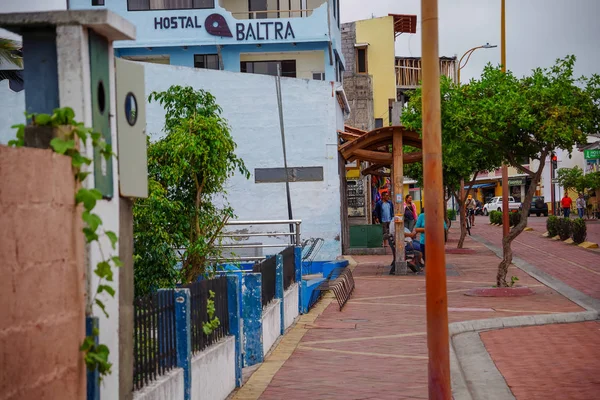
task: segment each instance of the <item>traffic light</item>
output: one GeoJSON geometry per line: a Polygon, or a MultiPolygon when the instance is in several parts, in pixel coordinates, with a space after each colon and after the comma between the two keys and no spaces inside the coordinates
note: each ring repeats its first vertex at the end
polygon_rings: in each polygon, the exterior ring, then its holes
{"type": "Polygon", "coordinates": [[[557,157],[554,153],[551,158],[552,166],[555,170],[557,167],[557,157]]]}

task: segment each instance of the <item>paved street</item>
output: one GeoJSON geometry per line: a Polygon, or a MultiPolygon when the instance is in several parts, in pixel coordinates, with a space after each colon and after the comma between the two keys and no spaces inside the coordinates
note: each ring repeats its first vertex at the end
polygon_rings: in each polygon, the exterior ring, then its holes
{"type": "MultiPolygon", "coordinates": [[[[540,236],[545,232],[545,222],[542,229],[535,224],[529,224],[536,230],[529,232],[524,232],[514,240],[512,247],[514,254],[531,264],[548,273],[572,287],[596,299],[600,299],[600,252],[596,250],[588,250],[540,236]]],[[[478,217],[472,233],[483,237],[501,248],[502,228],[488,225],[489,219],[478,217]]],[[[595,231],[600,225],[590,224],[595,231]]],[[[539,219],[534,216],[533,221],[539,219]]]]}
{"type": "MultiPolygon", "coordinates": [[[[393,277],[386,274],[391,256],[354,256],[358,264],[354,271],[357,286],[353,296],[341,313],[334,302],[328,305],[326,298],[310,313],[302,317],[283,342],[233,398],[239,399],[303,399],[308,398],[331,399],[427,399],[427,358],[425,308],[425,282],[422,276],[393,277]]],[[[515,267],[510,268],[509,275],[519,276],[520,284],[531,286],[537,292],[534,296],[515,298],[485,298],[464,296],[467,290],[474,287],[493,285],[499,259],[483,245],[467,237],[466,246],[476,254],[447,254],[449,317],[450,322],[513,316],[583,311],[580,307],[553,290],[544,286],[515,267]]],[[[524,384],[531,386],[544,386],[546,391],[558,390],[566,384],[577,388],[580,378],[567,374],[562,379],[548,380],[544,371],[557,366],[540,361],[542,356],[538,353],[548,350],[556,341],[541,345],[523,340],[517,349],[507,337],[511,331],[504,330],[482,335],[486,346],[490,346],[493,359],[501,361],[500,371],[511,379],[508,383],[518,388],[523,384],[519,377],[523,369],[534,369],[540,372],[524,384]],[[510,361],[514,358],[521,360],[515,368],[510,361]],[[521,357],[532,349],[531,357],[521,357]]],[[[577,335],[577,326],[557,325],[548,327],[554,336],[564,338],[564,344],[556,349],[563,355],[560,366],[565,370],[577,370],[579,363],[596,362],[598,352],[589,350],[600,347],[600,335],[591,333],[579,340],[568,341],[569,335],[577,335]],[[563,333],[562,328],[571,329],[563,333]]],[[[494,227],[478,224],[478,233],[494,239],[496,232],[494,227]]],[[[515,390],[518,400],[539,398],[526,391],[515,390]]],[[[600,390],[594,380],[585,390],[591,397],[600,390]]],[[[572,256],[575,263],[582,263],[589,253],[577,248],[583,256],[572,256]]],[[[455,248],[457,235],[452,232],[447,248],[455,248]]],[[[546,336],[546,327],[535,327],[537,336],[546,336]]],[[[581,267],[571,265],[567,267],[577,272],[581,267]]],[[[594,291],[596,287],[592,283],[587,289],[594,291]]],[[[549,246],[563,245],[548,241],[549,246]]],[[[589,267],[593,272],[598,267],[589,267]]]]}

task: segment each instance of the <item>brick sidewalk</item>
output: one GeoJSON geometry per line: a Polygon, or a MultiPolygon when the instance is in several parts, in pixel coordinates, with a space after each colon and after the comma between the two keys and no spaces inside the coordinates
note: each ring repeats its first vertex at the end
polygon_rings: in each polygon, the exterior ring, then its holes
{"type": "MultiPolygon", "coordinates": [[[[391,256],[358,256],[354,259],[360,264],[355,268],[356,291],[341,313],[334,302],[330,304],[314,322],[293,328],[302,331],[296,349],[281,360],[279,354],[272,360],[277,366],[275,375],[259,370],[250,378],[248,390],[243,387],[234,398],[289,399],[427,399],[427,359],[425,305],[425,281],[423,276],[394,277],[384,274],[391,260],[391,256]],[[262,383],[267,390],[258,389],[262,383]]],[[[476,250],[476,254],[447,254],[447,263],[458,276],[448,276],[449,322],[510,316],[582,311],[580,307],[512,266],[508,274],[518,276],[521,282],[536,289],[536,295],[518,298],[477,298],[465,296],[464,292],[473,287],[493,285],[499,259],[484,246],[468,238],[467,247],[476,250]]],[[[455,247],[456,237],[452,234],[449,246],[455,247]]]]}
{"type": "Polygon", "coordinates": [[[519,400],[536,400],[557,399],[586,400],[600,397],[600,321],[589,322],[560,325],[551,325],[516,328],[482,332],[480,336],[487,350],[515,396],[519,400]]]}
{"type": "MultiPolygon", "coordinates": [[[[524,232],[515,239],[512,245],[513,253],[515,255],[570,286],[596,299],[600,299],[600,252],[588,250],[549,239],[541,236],[542,231],[524,232]]],[[[489,225],[483,217],[478,217],[472,233],[481,236],[501,248],[502,228],[489,225]]]]}

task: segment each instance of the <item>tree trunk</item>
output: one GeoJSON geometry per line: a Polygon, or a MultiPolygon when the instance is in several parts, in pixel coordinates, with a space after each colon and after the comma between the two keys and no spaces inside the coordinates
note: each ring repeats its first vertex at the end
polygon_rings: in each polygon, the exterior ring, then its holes
{"type": "MultiPolygon", "coordinates": [[[[523,203],[522,202],[521,218],[520,222],[510,230],[508,236],[504,237],[502,241],[503,253],[503,258],[498,267],[496,281],[497,287],[507,287],[509,286],[506,280],[508,269],[512,262],[513,255],[511,245],[514,239],[523,232],[527,224],[529,209],[543,170],[547,153],[545,151],[541,153],[540,161],[540,165],[537,171],[532,176],[532,181],[523,203]]],[[[509,212],[509,210],[504,210],[504,212],[509,212]]]]}

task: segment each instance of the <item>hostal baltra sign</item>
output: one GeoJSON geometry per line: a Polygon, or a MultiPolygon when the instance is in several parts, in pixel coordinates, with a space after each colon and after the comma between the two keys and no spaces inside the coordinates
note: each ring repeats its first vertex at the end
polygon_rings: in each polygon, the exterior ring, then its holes
{"type": "MultiPolygon", "coordinates": [[[[257,21],[244,23],[240,22],[236,23],[235,28],[235,37],[237,41],[258,40],[271,40],[295,38],[295,34],[289,21],[285,24],[279,21],[257,21]]],[[[170,17],[154,17],[154,30],[179,29],[199,29],[203,27],[197,16],[192,17],[188,16],[174,16],[170,17]]],[[[204,26],[206,30],[210,35],[222,37],[234,37],[224,17],[219,14],[211,14],[204,20],[204,26]]]]}

